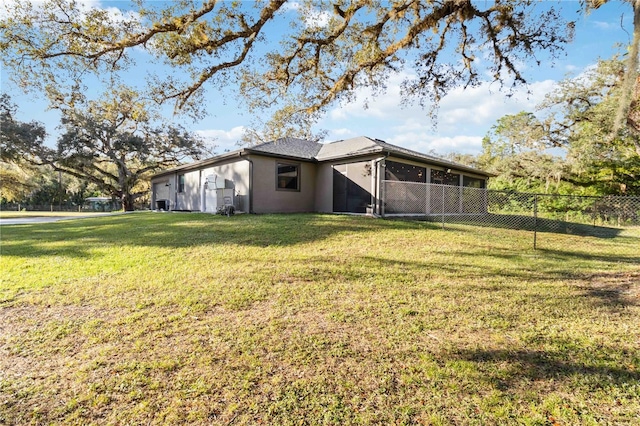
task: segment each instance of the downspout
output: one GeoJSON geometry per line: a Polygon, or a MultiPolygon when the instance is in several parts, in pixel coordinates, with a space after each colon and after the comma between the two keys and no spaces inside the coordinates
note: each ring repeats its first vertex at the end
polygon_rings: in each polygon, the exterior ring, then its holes
{"type": "Polygon", "coordinates": [[[254,163],[253,165],[253,160],[247,157],[243,157],[242,152],[238,153],[239,158],[243,158],[245,160],[249,162],[249,172],[248,205],[248,213],[251,214],[253,213],[253,169],[254,163]]]}
{"type": "Polygon", "coordinates": [[[380,163],[382,163],[390,156],[390,152],[387,152],[386,155],[379,159],[374,162],[375,166],[376,182],[376,195],[375,199],[379,201],[375,203],[374,216],[378,215],[379,216],[384,217],[384,212],[383,205],[384,201],[381,197],[382,184],[382,180],[380,176],[380,163]]]}
{"type": "Polygon", "coordinates": [[[150,210],[152,211],[154,210],[154,206],[156,206],[155,197],[156,199],[154,188],[154,183],[152,179],[150,184],[151,188],[150,187],[151,192],[150,201],[150,210]]]}
{"type": "Polygon", "coordinates": [[[170,203],[169,201],[168,211],[172,211],[177,205],[177,199],[178,187],[177,189],[178,181],[178,174],[177,172],[173,174],[172,178],[172,182],[170,187],[170,191],[172,191],[172,197],[170,197],[170,203]],[[172,205],[171,198],[173,198],[173,207],[172,205]]]}
{"type": "Polygon", "coordinates": [[[202,214],[205,210],[206,195],[205,192],[206,181],[207,180],[203,181],[203,174],[204,170],[203,169],[199,169],[199,187],[200,195],[199,193],[200,203],[199,210],[202,214]]]}

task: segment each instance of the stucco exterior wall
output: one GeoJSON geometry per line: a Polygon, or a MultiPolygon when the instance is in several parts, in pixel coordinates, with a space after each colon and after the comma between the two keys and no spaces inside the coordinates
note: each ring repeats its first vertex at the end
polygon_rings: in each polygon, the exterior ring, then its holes
{"type": "MultiPolygon", "coordinates": [[[[185,179],[184,192],[178,192],[178,182],[176,177],[176,184],[173,188],[175,192],[175,205],[171,210],[200,210],[200,170],[195,170],[184,173],[185,179]]],[[[182,173],[178,173],[177,176],[181,174],[182,173]]]]}
{"type": "Polygon", "coordinates": [[[202,169],[202,179],[204,180],[208,176],[214,174],[221,178],[225,179],[225,187],[234,189],[234,195],[235,197],[234,204],[237,211],[245,212],[249,212],[249,199],[250,163],[244,157],[237,160],[209,167],[202,169]]]}
{"type": "Polygon", "coordinates": [[[192,170],[185,171],[181,170],[152,179],[152,209],[156,208],[158,199],[170,199],[170,210],[181,210],[202,211],[202,198],[203,184],[207,176],[215,174],[226,181],[226,188],[233,188],[235,197],[234,203],[237,211],[248,212],[249,206],[249,192],[250,166],[246,158],[236,158],[210,166],[205,166],[192,170]],[[181,173],[185,175],[185,185],[184,192],[178,192],[178,177],[181,173]]]}
{"type": "Polygon", "coordinates": [[[329,163],[322,163],[317,165],[317,181],[314,205],[314,210],[323,213],[329,213],[333,212],[333,164],[329,163]]]}
{"type": "Polygon", "coordinates": [[[250,158],[253,162],[253,212],[258,213],[278,213],[301,212],[315,212],[316,170],[316,164],[302,161],[278,159],[266,156],[251,155],[250,158]],[[296,191],[290,190],[277,190],[276,169],[278,162],[300,165],[300,190],[296,191]]]}

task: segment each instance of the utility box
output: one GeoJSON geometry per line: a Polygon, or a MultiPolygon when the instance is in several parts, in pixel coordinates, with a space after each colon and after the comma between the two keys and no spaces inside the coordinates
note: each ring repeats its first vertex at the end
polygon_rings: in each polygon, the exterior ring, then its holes
{"type": "Polygon", "coordinates": [[[218,208],[231,205],[235,205],[234,189],[218,189],[218,195],[217,202],[218,208]]]}
{"type": "Polygon", "coordinates": [[[228,181],[221,176],[212,174],[207,176],[202,185],[201,204],[202,202],[201,211],[212,213],[216,213],[222,210],[227,206],[235,206],[235,189],[233,189],[233,181],[228,181]],[[229,183],[230,188],[227,188],[227,182],[229,183]]]}
{"type": "Polygon", "coordinates": [[[213,174],[212,175],[208,175],[206,178],[206,182],[209,189],[225,189],[226,187],[226,181],[223,177],[213,174]]]}

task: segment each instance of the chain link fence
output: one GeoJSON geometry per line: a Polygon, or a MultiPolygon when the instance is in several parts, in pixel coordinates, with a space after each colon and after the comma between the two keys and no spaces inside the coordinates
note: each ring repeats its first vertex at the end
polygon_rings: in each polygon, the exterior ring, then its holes
{"type": "Polygon", "coordinates": [[[82,211],[82,206],[65,204],[33,204],[11,203],[2,203],[0,206],[0,210],[5,211],[23,211],[46,212],[77,212],[82,211]]]}
{"type": "Polygon", "coordinates": [[[462,223],[483,226],[540,232],[551,232],[582,235],[605,236],[611,234],[611,229],[630,226],[640,226],[640,197],[619,197],[615,196],[599,197],[522,193],[445,185],[395,181],[383,181],[381,215],[385,217],[414,217],[436,222],[441,222],[443,227],[448,223],[462,223]]]}

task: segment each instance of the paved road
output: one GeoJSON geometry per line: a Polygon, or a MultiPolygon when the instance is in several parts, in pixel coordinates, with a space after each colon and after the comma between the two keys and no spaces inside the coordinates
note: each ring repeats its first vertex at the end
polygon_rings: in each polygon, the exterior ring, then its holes
{"type": "Polygon", "coordinates": [[[98,214],[83,215],[61,216],[38,216],[15,218],[0,218],[0,226],[4,225],[32,224],[54,222],[65,220],[87,218],[103,216],[113,215],[113,213],[100,213],[98,214]]]}

